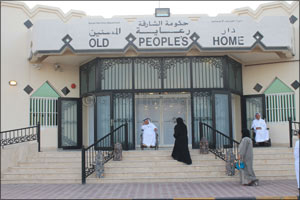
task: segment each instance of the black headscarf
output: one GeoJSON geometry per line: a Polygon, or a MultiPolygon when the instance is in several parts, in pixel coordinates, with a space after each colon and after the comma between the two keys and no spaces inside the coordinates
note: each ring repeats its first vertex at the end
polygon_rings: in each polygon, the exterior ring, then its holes
{"type": "Polygon", "coordinates": [[[184,124],[184,123],[183,119],[179,117],[179,118],[176,119],[177,124],[184,124]]]}
{"type": "Polygon", "coordinates": [[[250,131],[247,129],[243,129],[242,132],[242,138],[247,137],[251,138],[250,137],[250,131]]]}

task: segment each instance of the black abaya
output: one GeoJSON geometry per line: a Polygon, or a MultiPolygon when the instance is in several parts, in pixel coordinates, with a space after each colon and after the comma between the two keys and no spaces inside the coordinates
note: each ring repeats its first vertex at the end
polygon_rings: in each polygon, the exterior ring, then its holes
{"type": "Polygon", "coordinates": [[[186,163],[187,164],[192,164],[192,162],[189,151],[188,146],[187,128],[185,124],[183,122],[182,118],[176,118],[177,124],[174,129],[175,133],[174,132],[175,142],[172,154],[172,156],[175,160],[186,163]]]}

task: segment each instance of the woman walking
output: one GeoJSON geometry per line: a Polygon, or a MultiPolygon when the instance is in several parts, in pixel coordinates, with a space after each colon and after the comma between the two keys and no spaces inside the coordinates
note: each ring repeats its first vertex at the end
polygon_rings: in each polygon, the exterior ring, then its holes
{"type": "Polygon", "coordinates": [[[238,157],[239,161],[244,163],[244,168],[242,169],[241,167],[240,172],[240,181],[242,185],[247,186],[258,185],[258,178],[257,180],[253,169],[253,145],[252,141],[250,137],[250,131],[247,129],[243,129],[242,132],[242,138],[241,142],[239,146],[239,153],[238,157]]]}
{"type": "Polygon", "coordinates": [[[185,124],[184,123],[182,118],[176,118],[177,124],[174,129],[175,144],[173,149],[172,156],[175,160],[186,163],[187,164],[192,164],[192,162],[189,151],[188,147],[188,143],[187,128],[185,124]]]}

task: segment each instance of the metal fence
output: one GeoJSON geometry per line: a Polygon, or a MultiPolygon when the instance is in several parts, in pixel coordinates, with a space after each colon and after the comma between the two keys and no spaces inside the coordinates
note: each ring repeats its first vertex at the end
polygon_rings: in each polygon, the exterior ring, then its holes
{"type": "Polygon", "coordinates": [[[28,127],[10,130],[5,131],[1,131],[0,134],[1,138],[0,141],[2,148],[5,146],[15,144],[32,141],[37,140],[38,144],[38,152],[40,152],[40,125],[38,121],[36,126],[34,126],[28,127]]]}

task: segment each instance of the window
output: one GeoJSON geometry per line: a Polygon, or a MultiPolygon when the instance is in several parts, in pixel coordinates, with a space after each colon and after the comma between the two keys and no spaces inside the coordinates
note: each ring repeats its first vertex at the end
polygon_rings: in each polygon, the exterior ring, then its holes
{"type": "Polygon", "coordinates": [[[46,81],[30,98],[30,122],[29,120],[30,126],[38,125],[37,124],[39,121],[41,126],[57,126],[57,105],[58,97],[61,97],[60,96],[50,85],[48,81],[46,81]]]}
{"type": "Polygon", "coordinates": [[[276,78],[275,79],[269,87],[265,90],[266,114],[266,120],[269,122],[284,122],[288,121],[289,118],[292,118],[292,120],[295,120],[295,96],[293,90],[291,89],[284,83],[280,80],[280,79],[276,78]]]}

